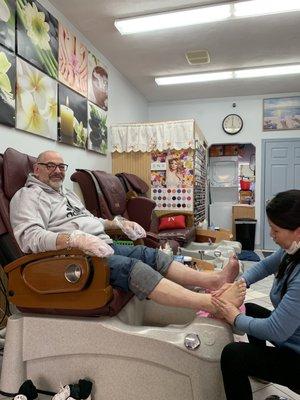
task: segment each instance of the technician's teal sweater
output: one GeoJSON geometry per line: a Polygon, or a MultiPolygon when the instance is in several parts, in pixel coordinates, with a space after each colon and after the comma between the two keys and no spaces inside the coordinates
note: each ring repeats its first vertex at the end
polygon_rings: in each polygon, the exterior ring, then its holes
{"type": "MultiPolygon", "coordinates": [[[[270,294],[270,298],[274,308],[269,318],[254,318],[241,314],[236,318],[235,325],[237,329],[257,338],[270,341],[279,346],[286,346],[300,353],[300,264],[299,262],[288,279],[287,290],[284,296],[281,299],[281,291],[286,274],[279,282],[275,277],[270,294]]],[[[285,254],[284,250],[280,249],[268,257],[257,263],[242,275],[248,286],[272,274],[276,274],[282,258],[285,254]]]]}

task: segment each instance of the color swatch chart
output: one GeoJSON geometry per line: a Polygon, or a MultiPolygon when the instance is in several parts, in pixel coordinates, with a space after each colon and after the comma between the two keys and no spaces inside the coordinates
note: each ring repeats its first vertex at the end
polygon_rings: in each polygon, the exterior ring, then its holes
{"type": "Polygon", "coordinates": [[[151,188],[151,197],[156,203],[156,210],[166,210],[170,211],[175,210],[180,210],[193,211],[193,188],[188,188],[168,187],[166,188],[162,187],[157,188],[151,188]]]}

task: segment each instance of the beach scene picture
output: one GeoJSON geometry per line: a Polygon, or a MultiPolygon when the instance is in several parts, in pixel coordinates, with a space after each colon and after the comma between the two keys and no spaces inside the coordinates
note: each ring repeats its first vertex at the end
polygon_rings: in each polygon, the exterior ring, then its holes
{"type": "Polygon", "coordinates": [[[293,97],[276,98],[266,99],[263,100],[263,131],[281,130],[285,130],[300,129],[300,96],[293,97]]]}

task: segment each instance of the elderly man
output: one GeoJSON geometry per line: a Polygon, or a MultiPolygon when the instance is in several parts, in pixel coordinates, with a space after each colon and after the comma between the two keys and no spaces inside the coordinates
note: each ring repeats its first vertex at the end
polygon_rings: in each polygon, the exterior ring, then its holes
{"type": "MultiPolygon", "coordinates": [[[[141,300],[148,298],[165,305],[190,308],[196,310],[201,309],[213,313],[217,310],[212,304],[210,294],[200,294],[187,289],[182,286],[199,286],[210,289],[217,289],[227,282],[233,282],[238,272],[238,261],[233,258],[222,271],[210,274],[193,270],[175,261],[161,251],[143,246],[122,246],[114,244],[111,238],[105,233],[106,229],[119,227],[120,223],[95,217],[85,208],[75,193],[63,186],[67,166],[59,153],[52,151],[47,151],[40,154],[34,167],[34,172],[28,176],[25,186],[16,193],[11,201],[10,208],[11,222],[16,240],[24,253],[76,248],[80,249],[86,253],[102,257],[108,257],[108,263],[110,270],[110,282],[113,287],[119,287],[126,291],[131,291],[141,300]]],[[[236,306],[240,306],[244,300],[245,290],[245,285],[240,282],[233,284],[221,294],[224,299],[230,301],[236,306]]],[[[137,223],[125,220],[120,224],[124,232],[130,235],[134,232],[144,233],[142,228],[137,223]]]]}

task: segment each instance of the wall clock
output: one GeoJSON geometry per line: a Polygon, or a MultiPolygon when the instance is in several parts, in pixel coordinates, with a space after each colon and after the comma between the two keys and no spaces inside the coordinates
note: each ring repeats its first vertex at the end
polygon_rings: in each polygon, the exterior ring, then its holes
{"type": "Polygon", "coordinates": [[[235,114],[228,114],[224,119],[222,123],[222,127],[224,131],[228,134],[232,135],[236,134],[241,131],[241,130],[243,127],[243,122],[242,118],[239,115],[235,114]]]}

